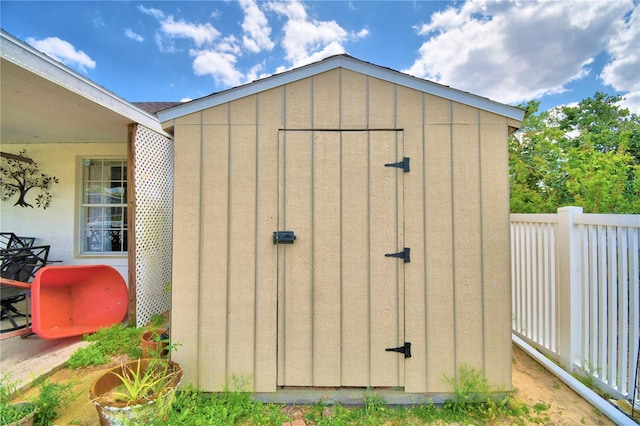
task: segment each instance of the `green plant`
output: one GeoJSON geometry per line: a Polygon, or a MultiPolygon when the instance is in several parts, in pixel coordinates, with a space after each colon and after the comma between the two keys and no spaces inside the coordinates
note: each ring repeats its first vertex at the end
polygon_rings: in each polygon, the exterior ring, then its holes
{"type": "Polygon", "coordinates": [[[164,324],[165,320],[160,314],[153,314],[150,319],[151,326],[154,328],[162,326],[164,324]]]}
{"type": "Polygon", "coordinates": [[[64,384],[52,382],[45,380],[39,385],[39,395],[32,401],[36,408],[36,412],[34,424],[38,426],[46,426],[52,424],[52,422],[58,415],[58,411],[69,403],[72,397],[71,389],[72,385],[71,383],[64,384]]]}
{"type": "Polygon", "coordinates": [[[118,402],[124,402],[129,403],[145,401],[153,397],[159,393],[172,382],[177,372],[172,370],[167,361],[160,359],[151,359],[148,365],[143,368],[140,358],[135,364],[135,368],[125,365],[122,368],[122,374],[114,372],[110,373],[118,377],[123,384],[112,392],[109,397],[118,402]]]}
{"type": "Polygon", "coordinates": [[[288,418],[280,411],[280,407],[272,404],[266,404],[254,400],[250,392],[246,391],[248,387],[248,378],[232,376],[230,385],[223,392],[215,393],[206,393],[189,386],[184,390],[177,392],[168,419],[151,424],[155,426],[171,424],[216,425],[231,425],[235,424],[258,425],[267,425],[282,424],[288,418]]]}
{"type": "Polygon", "coordinates": [[[145,330],[142,328],[129,327],[122,324],[116,324],[109,327],[103,328],[93,334],[84,336],[83,339],[92,343],[85,347],[77,349],[71,356],[66,364],[71,368],[78,368],[85,367],[89,365],[103,365],[110,361],[111,357],[116,355],[125,354],[133,358],[140,358],[140,337],[145,330]]]}
{"type": "Polygon", "coordinates": [[[0,376],[0,424],[5,425],[22,419],[34,411],[34,405],[30,403],[24,403],[18,404],[14,403],[10,403],[10,399],[17,389],[17,383],[12,380],[11,379],[8,373],[4,372],[0,376]]]}

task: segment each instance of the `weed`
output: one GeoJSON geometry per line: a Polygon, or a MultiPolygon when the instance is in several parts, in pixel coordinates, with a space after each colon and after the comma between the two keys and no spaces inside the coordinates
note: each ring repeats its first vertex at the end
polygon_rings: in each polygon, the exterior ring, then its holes
{"type": "Polygon", "coordinates": [[[138,358],[140,355],[140,337],[145,330],[141,328],[129,327],[120,324],[116,324],[109,327],[100,329],[95,333],[91,335],[85,335],[83,339],[92,343],[85,347],[77,349],[71,356],[66,364],[71,368],[78,368],[85,367],[89,365],[103,365],[110,361],[111,357],[116,355],[125,354],[133,358],[138,358]]]}
{"type": "Polygon", "coordinates": [[[211,394],[198,391],[191,387],[176,393],[171,412],[167,419],[157,424],[222,425],[247,424],[258,425],[267,425],[280,424],[287,420],[277,406],[254,401],[250,393],[239,390],[225,390],[224,392],[211,394]]]}
{"type": "Polygon", "coordinates": [[[34,411],[34,405],[30,403],[16,404],[11,403],[10,399],[16,391],[18,386],[18,382],[13,381],[7,372],[3,372],[0,376],[0,424],[3,425],[12,424],[22,419],[30,414],[34,411]]]}
{"type": "Polygon", "coordinates": [[[164,324],[165,320],[160,314],[153,314],[150,319],[151,326],[155,328],[158,327],[162,326],[164,324]]]}
{"type": "Polygon", "coordinates": [[[549,410],[550,406],[542,402],[538,402],[540,403],[536,403],[533,407],[534,412],[538,413],[543,412],[549,410]]]}
{"type": "Polygon", "coordinates": [[[71,391],[72,383],[63,384],[44,380],[39,386],[39,395],[32,401],[36,408],[36,414],[34,420],[35,426],[46,426],[51,424],[58,414],[58,410],[65,407],[71,400],[73,396],[71,391]]]}

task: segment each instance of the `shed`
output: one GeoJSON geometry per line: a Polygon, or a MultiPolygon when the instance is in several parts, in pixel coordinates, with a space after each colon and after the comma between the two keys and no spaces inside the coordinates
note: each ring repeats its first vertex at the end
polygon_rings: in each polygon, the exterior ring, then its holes
{"type": "Polygon", "coordinates": [[[288,389],[393,388],[405,394],[448,394],[453,386],[444,377],[454,378],[463,366],[477,369],[496,389],[511,390],[508,133],[521,125],[522,110],[340,54],[324,60],[186,103],[157,113],[164,130],[174,135],[174,217],[171,338],[180,345],[174,358],[185,367],[185,379],[204,390],[217,391],[231,384],[234,377],[247,381],[252,391],[270,393],[288,389]]]}

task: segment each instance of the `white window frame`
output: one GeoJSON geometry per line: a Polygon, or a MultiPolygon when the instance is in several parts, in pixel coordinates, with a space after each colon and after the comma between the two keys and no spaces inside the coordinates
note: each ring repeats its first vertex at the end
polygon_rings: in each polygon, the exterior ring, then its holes
{"type": "Polygon", "coordinates": [[[87,156],[81,159],[79,178],[79,226],[78,251],[81,256],[97,256],[126,257],[129,229],[127,217],[128,209],[126,190],[121,191],[117,202],[108,202],[109,197],[104,190],[100,193],[87,191],[91,185],[104,189],[112,188],[117,192],[118,188],[127,188],[127,156],[87,156]],[[121,166],[118,178],[105,175],[104,164],[120,162],[121,166]],[[91,232],[96,236],[90,243],[88,234],[92,227],[89,224],[87,209],[93,209],[94,217],[99,217],[96,221],[96,229],[91,232]],[[102,171],[100,178],[87,174],[87,167],[96,163],[100,163],[102,171]],[[109,213],[109,209],[120,209],[115,216],[116,220],[113,220],[113,211],[109,213]],[[121,250],[113,250],[114,244],[118,244],[121,250]],[[100,196],[100,200],[95,199],[100,196]]]}

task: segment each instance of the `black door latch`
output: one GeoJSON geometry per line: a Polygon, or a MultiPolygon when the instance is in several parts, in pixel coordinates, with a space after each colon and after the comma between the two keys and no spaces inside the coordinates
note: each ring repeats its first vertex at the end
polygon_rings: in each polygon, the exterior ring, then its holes
{"type": "Polygon", "coordinates": [[[398,347],[394,348],[386,348],[385,351],[390,352],[396,352],[404,354],[404,358],[411,358],[411,343],[409,342],[405,342],[403,346],[398,347]]]}
{"type": "Polygon", "coordinates": [[[273,233],[273,243],[276,244],[293,244],[296,239],[296,237],[293,231],[277,231],[273,233]]]}

